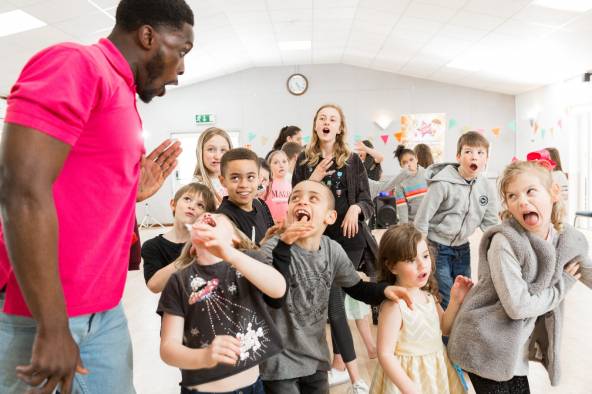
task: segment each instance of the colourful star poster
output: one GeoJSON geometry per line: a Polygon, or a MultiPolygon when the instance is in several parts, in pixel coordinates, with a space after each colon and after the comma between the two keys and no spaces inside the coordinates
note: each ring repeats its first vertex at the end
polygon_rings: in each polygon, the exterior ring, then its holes
{"type": "Polygon", "coordinates": [[[422,143],[427,145],[431,148],[433,157],[435,162],[440,162],[443,156],[446,130],[446,114],[442,113],[428,113],[424,114],[410,114],[401,116],[401,131],[402,137],[399,142],[405,145],[405,147],[412,149],[416,145],[422,143]]]}

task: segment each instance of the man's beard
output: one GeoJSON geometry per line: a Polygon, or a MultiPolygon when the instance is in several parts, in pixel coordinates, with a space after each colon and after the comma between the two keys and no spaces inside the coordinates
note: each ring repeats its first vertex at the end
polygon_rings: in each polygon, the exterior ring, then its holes
{"type": "Polygon", "coordinates": [[[139,97],[143,102],[148,103],[156,96],[160,93],[162,87],[155,88],[150,86],[154,81],[162,75],[164,70],[164,66],[163,55],[161,49],[146,63],[146,70],[147,74],[145,87],[138,87],[138,93],[139,97]]]}

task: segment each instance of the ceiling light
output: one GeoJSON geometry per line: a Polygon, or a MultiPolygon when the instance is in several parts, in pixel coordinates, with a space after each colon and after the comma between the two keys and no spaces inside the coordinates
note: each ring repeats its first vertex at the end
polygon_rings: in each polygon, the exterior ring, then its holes
{"type": "Polygon", "coordinates": [[[21,10],[14,10],[0,14],[0,37],[6,36],[30,30],[41,27],[46,26],[46,23],[21,10]]]}
{"type": "Polygon", "coordinates": [[[391,119],[388,115],[382,114],[378,116],[374,121],[382,130],[384,130],[388,128],[392,122],[392,117],[391,119]]]}
{"type": "Polygon", "coordinates": [[[535,5],[547,8],[568,11],[584,13],[591,9],[592,9],[592,0],[536,0],[532,2],[532,5],[535,5]]]}
{"type": "Polygon", "coordinates": [[[309,40],[307,41],[284,41],[278,42],[279,49],[283,51],[300,50],[306,50],[311,49],[311,41],[309,40]]]}

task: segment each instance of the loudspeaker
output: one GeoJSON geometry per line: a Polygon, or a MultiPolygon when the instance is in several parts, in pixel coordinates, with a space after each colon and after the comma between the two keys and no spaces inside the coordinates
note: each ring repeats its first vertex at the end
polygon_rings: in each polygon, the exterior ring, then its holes
{"type": "Polygon", "coordinates": [[[382,193],[374,199],[375,211],[375,228],[382,229],[387,228],[392,225],[397,224],[398,220],[396,209],[396,197],[388,195],[382,195],[382,193]]]}

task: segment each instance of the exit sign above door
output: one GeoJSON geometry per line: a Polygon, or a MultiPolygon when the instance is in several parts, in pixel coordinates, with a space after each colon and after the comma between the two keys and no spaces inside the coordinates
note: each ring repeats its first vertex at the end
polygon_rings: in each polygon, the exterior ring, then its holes
{"type": "Polygon", "coordinates": [[[213,114],[199,114],[195,115],[195,120],[196,124],[211,124],[215,123],[215,115],[213,114]]]}

